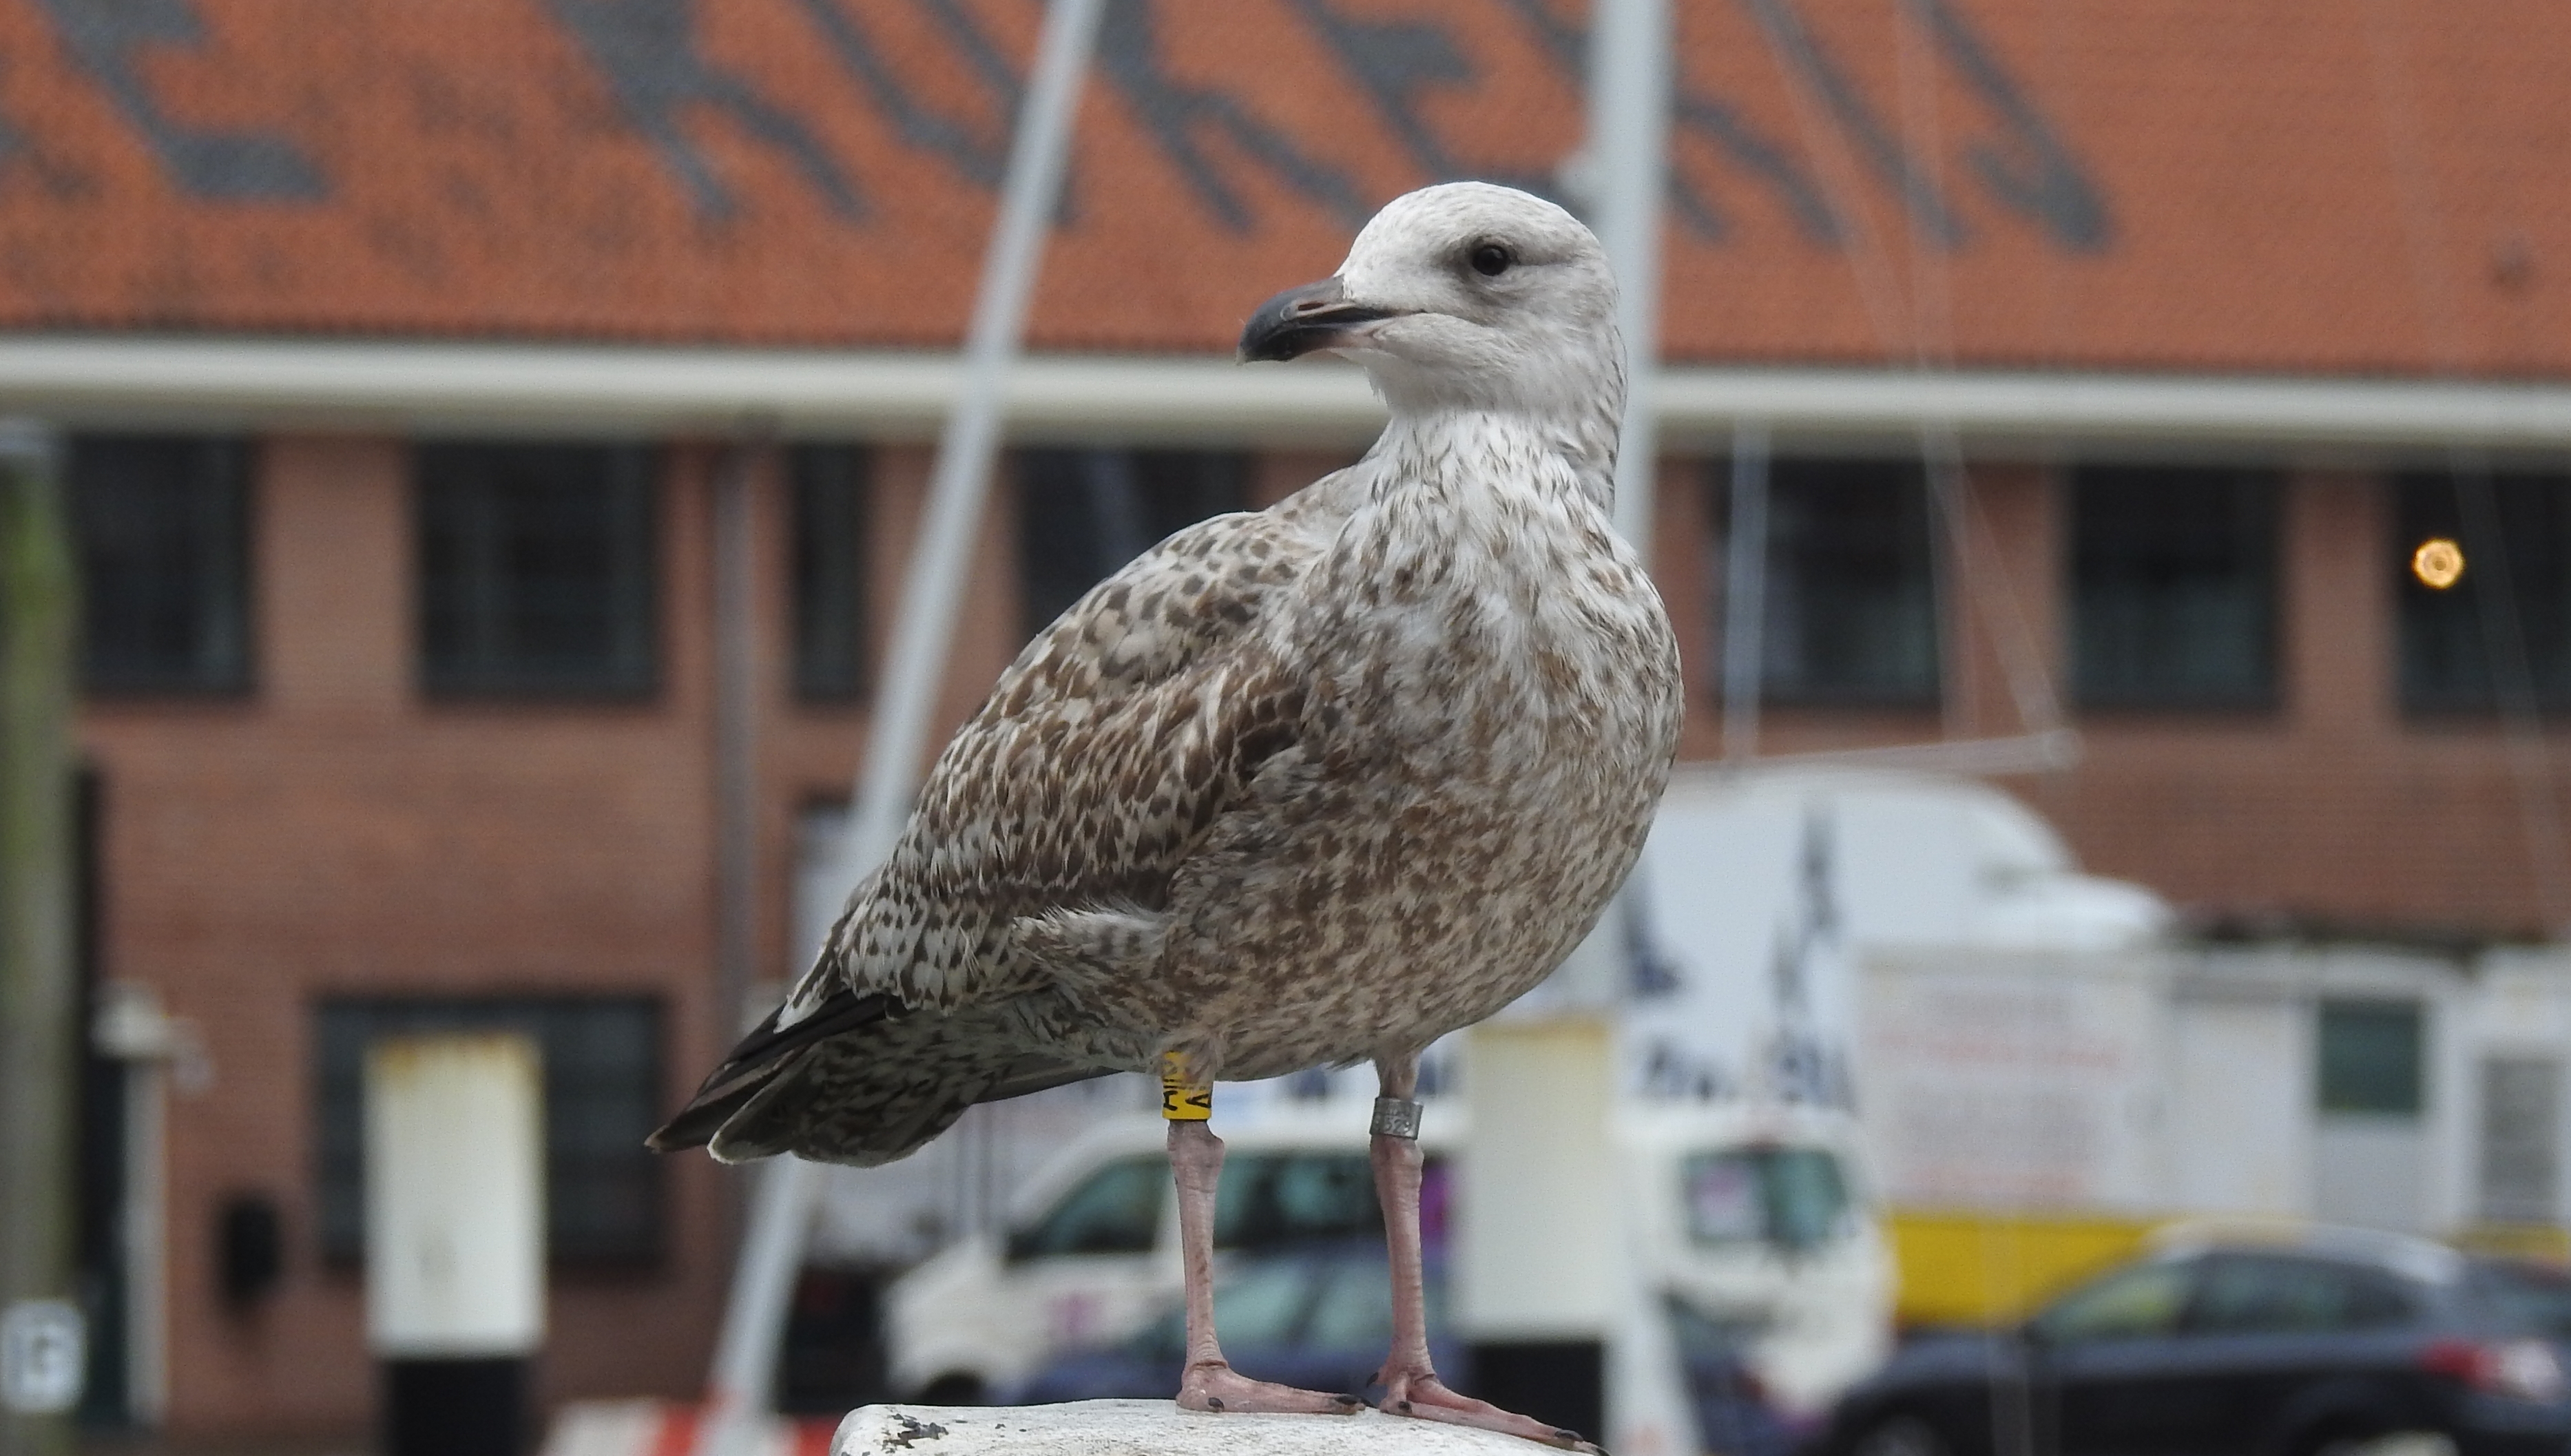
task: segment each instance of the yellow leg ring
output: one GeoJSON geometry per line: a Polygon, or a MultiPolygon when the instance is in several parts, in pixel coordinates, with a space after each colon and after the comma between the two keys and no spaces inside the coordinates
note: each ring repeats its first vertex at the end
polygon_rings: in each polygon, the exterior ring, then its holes
{"type": "Polygon", "coordinates": [[[1210,1082],[1200,1082],[1191,1075],[1185,1054],[1174,1051],[1161,1054],[1162,1114],[1166,1120],[1175,1122],[1210,1121],[1212,1108],[1212,1088],[1210,1082]]]}

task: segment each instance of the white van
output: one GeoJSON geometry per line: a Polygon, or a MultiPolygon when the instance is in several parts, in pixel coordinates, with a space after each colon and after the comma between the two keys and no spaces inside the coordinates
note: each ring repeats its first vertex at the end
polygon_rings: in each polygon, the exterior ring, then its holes
{"type": "Polygon", "coordinates": [[[1770,1403],[1783,1415],[1805,1418],[1817,1415],[1839,1391],[1878,1365],[1890,1349],[1895,1276],[1890,1252],[1862,1179],[1854,1121],[1839,1112],[1727,1104],[1660,1107],[1630,1104],[1618,1117],[1617,1133],[1634,1185],[1645,1191],[1635,1210],[1648,1280],[1679,1306],[1680,1342],[1715,1336],[1736,1349],[1770,1403]]]}
{"type": "MultiPolygon", "coordinates": [[[[890,1386],[901,1397],[962,1404],[1020,1383],[1059,1351],[1111,1343],[1135,1333],[1183,1290],[1176,1204],[1165,1148],[1167,1124],[1154,1114],[1109,1119],[1079,1138],[1023,1185],[1005,1236],[973,1234],[950,1245],[895,1282],[887,1293],[885,1320],[890,1386]]],[[[1248,1125],[1223,1129],[1227,1151],[1218,1200],[1215,1238],[1219,1253],[1369,1234],[1379,1226],[1362,1113],[1325,1103],[1281,1105],[1248,1125]]],[[[1453,1150],[1455,1111],[1430,1103],[1420,1135],[1431,1169],[1423,1188],[1423,1220],[1433,1238],[1445,1184],[1440,1163],[1453,1150]]]]}
{"type": "MultiPolygon", "coordinates": [[[[1688,1326],[1734,1345],[1772,1399],[1788,1413],[1809,1413],[1879,1360],[1887,1346],[1892,1266],[1855,1169],[1852,1130],[1844,1117],[1788,1111],[1635,1108],[1620,1117],[1617,1135],[1648,1195],[1642,1224],[1653,1283],[1683,1304],[1688,1326]]],[[[1081,1137],[1025,1185],[1006,1236],[976,1235],[953,1244],[892,1284],[885,1308],[890,1377],[900,1397],[961,1404],[1016,1385],[1061,1351],[1122,1340],[1170,1305],[1183,1286],[1163,1121],[1145,1115],[1112,1119],[1081,1137]]],[[[1218,1251],[1372,1234],[1378,1224],[1361,1108],[1331,1103],[1278,1105],[1250,1124],[1223,1130],[1228,1150],[1217,1213],[1218,1251]]],[[[1445,1161],[1462,1150],[1462,1109],[1431,1101],[1424,1112],[1423,1231],[1436,1243],[1448,1213],[1445,1161]]]]}

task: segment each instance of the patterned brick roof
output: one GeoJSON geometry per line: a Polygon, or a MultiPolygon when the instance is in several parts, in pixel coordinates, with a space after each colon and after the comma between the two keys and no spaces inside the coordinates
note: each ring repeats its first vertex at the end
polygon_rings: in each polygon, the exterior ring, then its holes
{"type": "MultiPolygon", "coordinates": [[[[959,336],[1037,8],[1023,0],[12,0],[0,5],[0,323],[12,327],[941,346],[959,336]]],[[[1670,350],[1683,359],[2004,364],[2554,376],[2571,374],[2570,5],[2524,0],[1683,0],[1669,310],[1670,350]]],[[[1258,297],[1333,266],[1351,230],[1380,200],[1437,177],[1480,176],[1550,188],[1580,133],[1581,0],[1114,0],[1076,146],[1074,192],[1040,292],[1035,338],[1047,348],[1220,350],[1258,297]]]]}

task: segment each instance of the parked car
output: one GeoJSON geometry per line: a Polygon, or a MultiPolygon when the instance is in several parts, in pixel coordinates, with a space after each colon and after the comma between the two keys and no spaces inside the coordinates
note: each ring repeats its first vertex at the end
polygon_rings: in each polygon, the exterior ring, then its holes
{"type": "MultiPolygon", "coordinates": [[[[1598,1236],[1633,1236],[1648,1279],[1724,1332],[1726,1355],[1774,1406],[1807,1428],[1837,1392],[1883,1357],[1892,1285],[1888,1252],[1854,1161],[1853,1128],[1842,1115],[1798,1108],[1693,1107],[1624,1109],[1615,1128],[1634,1222],[1598,1236]]],[[[1070,1145],[1022,1191],[1009,1229],[963,1238],[899,1279],[886,1294],[887,1383],[900,1398],[973,1404],[1021,1387],[1059,1355],[1125,1343],[1180,1291],[1176,1213],[1158,1117],[1108,1120],[1070,1145]]],[[[1219,1258],[1251,1258],[1382,1237],[1361,1106],[1288,1107],[1223,1132],[1229,1147],[1214,1224],[1219,1258]]],[[[1467,1152],[1461,1109],[1431,1101],[1424,1126],[1423,1236],[1438,1245],[1451,1213],[1450,1160],[1467,1152]]]]}
{"type": "Polygon", "coordinates": [[[1832,1456],[2319,1456],[2385,1435],[2429,1432],[2451,1441],[2458,1456],[2561,1456],[2571,1438],[2571,1274],[2530,1263],[2468,1257],[2442,1245],[2398,1235],[2316,1228],[2268,1232],[2184,1230],[2150,1255],[2089,1280],[2014,1329],[1918,1338],[1836,1401],[1817,1446],[1832,1456]]]}
{"type": "MultiPolygon", "coordinates": [[[[1216,1295],[1225,1355],[1243,1374],[1303,1388],[1380,1398],[1374,1378],[1389,1345],[1391,1309],[1386,1261],[1380,1241],[1353,1240],[1343,1244],[1243,1260],[1218,1279],[1216,1295]]],[[[1756,1330],[1710,1319],[1673,1294],[1664,1300],[1684,1370],[1686,1389],[1705,1448],[1729,1456],[1791,1456],[1801,1428],[1776,1404],[1749,1364],[1756,1330]]],[[[1174,1302],[1138,1334],[1111,1346],[1064,1354],[1003,1394],[1006,1403],[1030,1404],[1105,1398],[1165,1398],[1177,1388],[1184,1361],[1184,1307],[1174,1302]]],[[[1508,1391],[1479,1389],[1467,1347],[1448,1325],[1444,1258],[1431,1251],[1423,1272],[1431,1359],[1450,1388],[1511,1404],[1508,1391]]]]}
{"type": "MultiPolygon", "coordinates": [[[[1391,1298],[1386,1258],[1380,1241],[1355,1241],[1242,1261],[1218,1278],[1216,1298],[1224,1352],[1237,1370],[1256,1378],[1326,1392],[1366,1393],[1388,1348],[1391,1329],[1391,1298]]],[[[1184,1305],[1174,1304],[1160,1312],[1142,1332],[1112,1346],[1066,1354],[1047,1365],[1021,1386],[1005,1392],[1011,1403],[1038,1403],[1115,1397],[1159,1398],[1176,1391],[1185,1359],[1184,1305]]],[[[1442,1373],[1461,1377],[1463,1352],[1447,1328],[1442,1260],[1432,1258],[1423,1271],[1432,1359],[1442,1373]]]]}

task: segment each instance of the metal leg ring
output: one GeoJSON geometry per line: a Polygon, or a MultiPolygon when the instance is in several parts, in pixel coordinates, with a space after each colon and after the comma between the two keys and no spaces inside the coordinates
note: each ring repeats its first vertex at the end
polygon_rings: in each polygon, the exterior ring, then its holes
{"type": "Polygon", "coordinates": [[[1415,1140],[1419,1134],[1423,1106],[1415,1100],[1379,1097],[1374,1101],[1369,1133],[1374,1136],[1386,1136],[1415,1140]]]}

